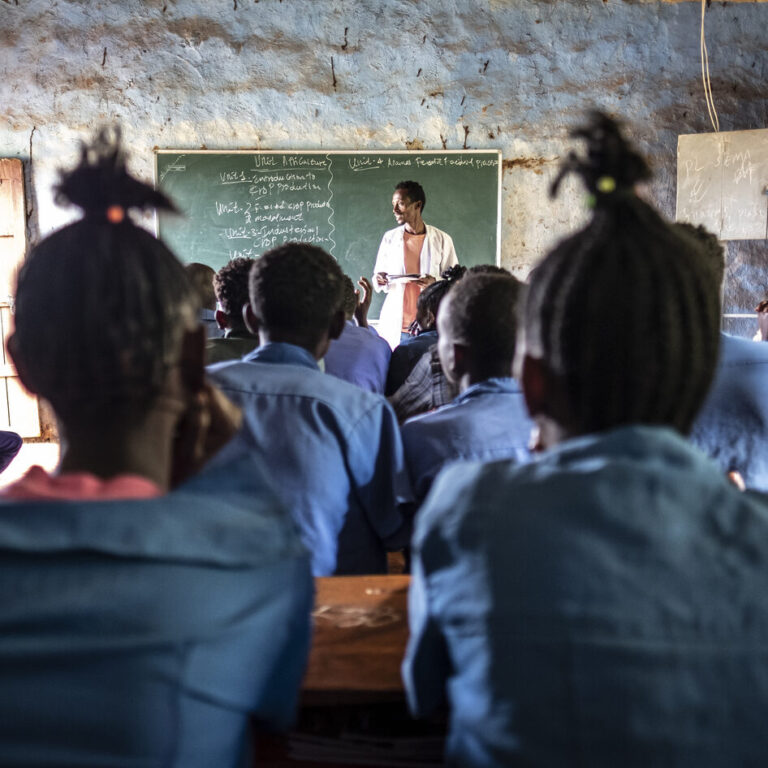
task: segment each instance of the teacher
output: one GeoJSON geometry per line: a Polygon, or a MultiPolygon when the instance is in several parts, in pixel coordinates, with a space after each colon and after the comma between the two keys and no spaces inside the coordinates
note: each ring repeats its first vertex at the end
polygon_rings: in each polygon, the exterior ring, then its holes
{"type": "Polygon", "coordinates": [[[403,181],[396,185],[392,199],[393,214],[399,226],[384,233],[380,244],[374,269],[373,283],[377,292],[383,291],[388,294],[383,305],[377,330],[393,349],[405,337],[416,316],[417,299],[423,288],[439,279],[442,272],[458,262],[452,239],[449,235],[433,226],[425,224],[422,215],[425,204],[425,194],[421,185],[414,181],[403,181]]]}

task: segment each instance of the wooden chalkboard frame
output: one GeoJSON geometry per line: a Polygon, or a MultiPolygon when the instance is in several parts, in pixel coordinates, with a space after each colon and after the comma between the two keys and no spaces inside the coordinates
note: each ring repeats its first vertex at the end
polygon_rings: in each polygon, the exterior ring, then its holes
{"type": "MultiPolygon", "coordinates": [[[[164,149],[156,148],[154,152],[154,174],[156,187],[162,187],[161,167],[167,172],[167,161],[170,156],[173,164],[173,156],[188,157],[215,155],[223,158],[243,156],[266,157],[283,156],[288,158],[313,156],[321,159],[343,156],[363,159],[390,158],[414,158],[424,161],[417,166],[400,171],[398,181],[404,178],[412,178],[424,184],[427,195],[425,218],[428,224],[433,223],[452,234],[450,227],[435,220],[434,202],[446,193],[442,189],[429,186],[431,180],[457,174],[457,178],[464,171],[450,162],[461,157],[478,157],[492,161],[494,165],[476,170],[478,181],[485,192],[485,198],[491,205],[484,208],[485,218],[483,231],[485,235],[484,256],[480,261],[465,257],[459,252],[460,262],[469,264],[493,261],[500,266],[501,253],[502,163],[501,149],[445,150],[394,150],[380,149],[358,150],[323,150],[313,149],[305,150],[279,149],[261,150],[257,148],[249,149],[164,149]],[[446,158],[443,168],[424,165],[434,158],[446,158]],[[495,195],[495,210],[492,202],[495,195]]],[[[357,170],[375,170],[371,168],[353,168],[350,160],[348,166],[339,166],[329,185],[348,185],[345,194],[349,195],[350,186],[354,187],[357,170]]],[[[331,245],[325,246],[340,262],[345,270],[351,275],[352,264],[344,254],[343,242],[348,252],[353,252],[349,242],[357,230],[345,231],[337,253],[331,245]]],[[[382,226],[379,236],[397,225],[389,211],[388,223],[382,226]]],[[[369,228],[366,232],[366,257],[360,257],[360,261],[366,260],[370,250],[371,233],[369,228]]],[[[381,298],[378,294],[371,311],[372,320],[377,316],[381,298]]],[[[155,216],[155,231],[159,236],[164,234],[160,217],[155,216]]],[[[395,174],[394,170],[387,168],[376,183],[379,187],[383,182],[384,177],[395,174]]],[[[184,260],[208,261],[204,258],[187,256],[181,251],[178,256],[184,260]]],[[[343,209],[334,207],[334,223],[344,216],[337,216],[343,209]]],[[[468,229],[465,222],[461,230],[466,241],[468,229]]],[[[446,208],[438,208],[438,215],[446,216],[446,208]]],[[[376,202],[376,216],[381,218],[382,214],[376,202]]],[[[388,202],[385,198],[381,203],[382,208],[386,209],[388,202]]],[[[211,256],[211,266],[218,267],[214,262],[217,257],[211,256]]],[[[376,201],[380,200],[381,192],[375,196],[376,201]]],[[[474,170],[466,171],[473,174],[474,170]]]]}

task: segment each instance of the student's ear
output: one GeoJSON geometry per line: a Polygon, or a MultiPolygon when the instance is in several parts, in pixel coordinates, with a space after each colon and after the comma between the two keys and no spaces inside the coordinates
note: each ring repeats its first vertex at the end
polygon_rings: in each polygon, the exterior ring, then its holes
{"type": "Polygon", "coordinates": [[[344,329],[346,321],[346,317],[342,308],[333,315],[329,324],[328,338],[332,340],[339,338],[344,329]]]}
{"type": "Polygon", "coordinates": [[[550,415],[551,373],[547,365],[540,359],[526,354],[523,359],[520,374],[520,382],[529,414],[533,417],[541,414],[550,415]]]}
{"type": "Polygon", "coordinates": [[[452,382],[459,382],[464,375],[470,372],[470,357],[471,353],[469,348],[466,344],[454,343],[449,345],[448,351],[449,363],[449,371],[444,371],[452,382]]]}
{"type": "Polygon", "coordinates": [[[255,336],[259,336],[259,323],[251,307],[250,302],[246,302],[242,308],[242,314],[245,325],[249,332],[255,336]]]}
{"type": "Polygon", "coordinates": [[[228,315],[224,311],[220,309],[216,309],[214,315],[217,325],[220,330],[226,330],[228,326],[228,315]]]}

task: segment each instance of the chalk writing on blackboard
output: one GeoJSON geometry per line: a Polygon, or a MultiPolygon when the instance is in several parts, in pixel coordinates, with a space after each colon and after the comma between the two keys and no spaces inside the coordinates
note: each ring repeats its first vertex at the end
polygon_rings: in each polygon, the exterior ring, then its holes
{"type": "MultiPolygon", "coordinates": [[[[329,251],[349,276],[371,275],[382,234],[396,225],[390,203],[396,183],[410,179],[418,180],[426,190],[428,222],[450,233],[462,264],[498,263],[499,252],[501,169],[500,152],[491,150],[422,152],[382,151],[345,152],[341,151],[296,152],[280,151],[188,151],[174,149],[156,151],[156,177],[159,187],[175,201],[182,216],[158,213],[158,232],[184,262],[202,261],[217,270],[235,256],[256,256],[291,239],[313,242],[329,251]]],[[[375,295],[369,318],[376,319],[381,296],[375,295]]]]}
{"type": "Polygon", "coordinates": [[[335,249],[333,195],[333,161],[330,156],[320,157],[281,155],[254,155],[252,167],[247,170],[234,168],[221,170],[213,183],[215,195],[211,202],[217,220],[216,235],[226,243],[226,258],[253,257],[287,240],[311,241],[326,248],[332,253],[335,249]],[[226,188],[234,185],[247,185],[247,198],[238,191],[234,200],[226,188]],[[327,211],[327,217],[318,218],[313,212],[327,211]]]}
{"type": "Polygon", "coordinates": [[[768,200],[764,193],[768,175],[768,130],[747,131],[684,135],[678,136],[677,220],[703,225],[723,240],[734,239],[762,239],[766,237],[768,226],[768,200]]]}

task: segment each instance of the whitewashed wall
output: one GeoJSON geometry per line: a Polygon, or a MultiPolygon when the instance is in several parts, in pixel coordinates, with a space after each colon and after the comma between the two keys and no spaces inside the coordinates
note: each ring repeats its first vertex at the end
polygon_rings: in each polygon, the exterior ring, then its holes
{"type": "MultiPolygon", "coordinates": [[[[588,107],[599,106],[623,117],[659,172],[648,193],[673,216],[676,135],[709,130],[699,70],[699,3],[624,2],[620,0],[467,0],[101,0],[0,0],[0,155],[22,158],[28,165],[30,232],[33,237],[57,227],[71,215],[53,206],[50,189],[56,167],[74,163],[78,142],[104,122],[119,121],[130,146],[134,171],[151,179],[152,147],[392,149],[501,148],[505,161],[503,192],[503,264],[524,275],[549,244],[584,218],[581,197],[572,185],[554,204],[547,198],[547,186],[568,144],[567,133],[588,107]]],[[[712,3],[706,19],[713,88],[723,131],[768,126],[767,53],[768,3],[712,3]]],[[[731,245],[727,310],[752,305],[752,295],[768,288],[761,243],[731,245]]]]}

